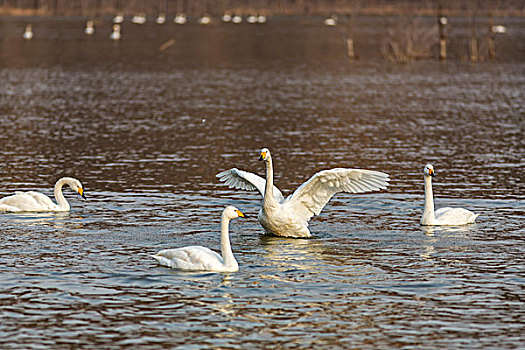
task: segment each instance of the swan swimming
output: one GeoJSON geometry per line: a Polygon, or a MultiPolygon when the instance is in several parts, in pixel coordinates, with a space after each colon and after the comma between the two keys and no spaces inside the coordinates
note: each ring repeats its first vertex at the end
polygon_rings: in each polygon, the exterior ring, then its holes
{"type": "Polygon", "coordinates": [[[244,217],[243,213],[233,206],[227,206],[223,211],[221,219],[221,250],[222,256],[206,247],[198,246],[190,246],[181,248],[161,250],[156,254],[151,256],[161,265],[182,270],[191,271],[237,272],[240,269],[231,249],[229,234],[229,223],[231,219],[239,217],[244,217]]]}
{"type": "Polygon", "coordinates": [[[56,204],[47,196],[41,193],[33,191],[23,192],[17,192],[13,195],[0,199],[0,212],[62,212],[70,210],[70,206],[62,192],[62,186],[67,185],[85,199],[85,196],[82,184],[76,179],[69,177],[63,177],[56,182],[54,189],[54,195],[57,202],[56,204]]]}
{"type": "Polygon", "coordinates": [[[271,154],[267,148],[262,148],[259,159],[266,162],[266,180],[254,174],[234,168],[220,173],[216,175],[219,179],[231,188],[250,190],[258,190],[263,197],[262,206],[258,215],[258,220],[265,230],[266,234],[288,237],[312,237],[308,227],[308,222],[313,215],[319,215],[325,205],[337,192],[361,193],[371,191],[377,191],[388,187],[389,175],[381,172],[368,170],[339,168],[321,171],[312,176],[308,181],[304,183],[291,195],[285,199],[279,189],[273,185],[273,166],[271,154]]]}
{"type": "Polygon", "coordinates": [[[441,208],[435,211],[434,210],[434,206],[432,186],[432,179],[435,175],[434,169],[431,164],[427,164],[424,168],[423,172],[425,181],[425,203],[423,215],[421,219],[421,225],[448,225],[452,226],[459,225],[463,225],[473,223],[479,214],[475,214],[468,210],[461,208],[453,208],[449,207],[441,208]]]}

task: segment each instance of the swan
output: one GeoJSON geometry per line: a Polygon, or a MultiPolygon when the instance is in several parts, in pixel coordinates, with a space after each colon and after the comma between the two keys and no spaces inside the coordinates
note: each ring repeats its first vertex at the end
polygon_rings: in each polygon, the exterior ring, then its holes
{"type": "Polygon", "coordinates": [[[166,15],[164,13],[160,13],[157,18],[156,21],[157,24],[164,24],[166,21],[166,15]]]}
{"type": "Polygon", "coordinates": [[[210,16],[206,15],[203,16],[198,19],[198,23],[201,24],[206,25],[211,23],[211,19],[210,16]]]}
{"type": "Polygon", "coordinates": [[[113,19],[113,23],[118,24],[122,24],[124,20],[124,15],[122,13],[117,13],[114,17],[113,19]]]}
{"type": "Polygon", "coordinates": [[[227,206],[223,211],[221,219],[221,250],[222,256],[206,247],[198,246],[191,246],[174,249],[161,250],[156,254],[151,256],[161,265],[182,270],[192,271],[236,272],[240,269],[231,249],[229,235],[229,223],[231,219],[244,216],[243,212],[232,206],[227,206]]]}
{"type": "Polygon", "coordinates": [[[85,34],[90,35],[94,34],[95,29],[94,28],[94,22],[93,20],[89,20],[86,22],[85,33],[85,34]]]}
{"type": "Polygon", "coordinates": [[[25,30],[23,34],[23,38],[26,40],[31,40],[33,37],[32,25],[30,24],[28,24],[25,29],[25,30]]]}
{"type": "Polygon", "coordinates": [[[179,24],[185,24],[187,21],[187,16],[185,14],[181,13],[177,13],[174,19],[174,23],[179,24]]]}
{"type": "Polygon", "coordinates": [[[473,223],[479,214],[475,214],[468,210],[461,208],[453,208],[449,207],[441,208],[435,211],[434,210],[434,206],[432,186],[432,179],[435,175],[434,169],[431,164],[427,164],[424,168],[423,172],[425,181],[425,203],[423,215],[421,219],[421,225],[448,225],[452,226],[459,225],[463,225],[473,223]]]}
{"type": "Polygon", "coordinates": [[[242,21],[242,16],[240,15],[234,15],[232,18],[232,23],[236,24],[240,24],[242,21]]]}
{"type": "Polygon", "coordinates": [[[266,162],[266,180],[254,174],[234,168],[222,172],[216,175],[219,179],[231,188],[250,190],[258,190],[263,197],[262,207],[259,212],[258,219],[267,234],[288,237],[312,237],[308,228],[308,222],[313,215],[318,215],[329,200],[338,192],[362,193],[369,191],[375,191],[388,188],[389,175],[381,172],[368,170],[337,168],[321,171],[312,176],[308,181],[304,183],[291,195],[285,199],[279,189],[273,185],[273,166],[271,154],[267,148],[263,148],[260,152],[259,160],[266,162]]]}
{"type": "Polygon", "coordinates": [[[120,24],[114,24],[112,27],[112,32],[110,35],[110,39],[116,41],[120,40],[121,38],[121,28],[120,24]]]}
{"type": "Polygon", "coordinates": [[[85,196],[82,184],[76,179],[69,177],[63,177],[56,182],[54,189],[54,193],[57,203],[56,205],[48,196],[41,193],[33,191],[23,192],[17,192],[13,195],[0,199],[0,212],[62,212],[70,210],[70,206],[62,192],[62,186],[67,185],[85,199],[85,196]]]}

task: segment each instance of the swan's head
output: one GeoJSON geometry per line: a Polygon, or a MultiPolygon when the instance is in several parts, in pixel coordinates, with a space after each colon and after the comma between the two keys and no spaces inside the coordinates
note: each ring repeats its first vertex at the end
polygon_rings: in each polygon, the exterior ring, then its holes
{"type": "Polygon", "coordinates": [[[260,152],[259,161],[266,161],[270,159],[271,157],[271,155],[269,149],[265,148],[262,148],[260,152]]]}
{"type": "Polygon", "coordinates": [[[82,184],[81,183],[79,180],[73,178],[67,177],[65,177],[58,181],[63,181],[72,189],[85,199],[86,199],[82,184]]]}
{"type": "Polygon", "coordinates": [[[239,217],[244,217],[244,214],[234,206],[227,206],[224,210],[222,215],[229,219],[231,219],[239,217]]]}
{"type": "Polygon", "coordinates": [[[434,167],[430,164],[427,164],[424,169],[423,172],[425,176],[429,176],[434,177],[435,175],[434,171],[434,167]]]}

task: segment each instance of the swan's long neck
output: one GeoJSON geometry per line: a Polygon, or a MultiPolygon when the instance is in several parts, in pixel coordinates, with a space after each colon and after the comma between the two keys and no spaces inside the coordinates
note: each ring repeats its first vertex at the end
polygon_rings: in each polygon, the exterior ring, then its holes
{"type": "Polygon", "coordinates": [[[224,263],[227,266],[234,266],[238,264],[233,254],[230,243],[229,232],[229,226],[230,218],[223,214],[221,218],[221,251],[224,263]]]}
{"type": "Polygon", "coordinates": [[[67,210],[71,209],[69,204],[65,198],[62,191],[62,187],[66,184],[68,184],[68,179],[66,178],[60,178],[55,185],[54,190],[54,195],[57,202],[57,205],[63,210],[67,210]]]}
{"type": "Polygon", "coordinates": [[[424,209],[423,216],[421,220],[421,224],[434,224],[435,220],[434,206],[432,186],[432,180],[431,176],[424,176],[425,180],[425,204],[424,209]]]}
{"type": "Polygon", "coordinates": [[[266,161],[266,182],[265,187],[264,202],[267,203],[272,203],[274,202],[273,189],[273,163],[271,157],[266,161]]]}

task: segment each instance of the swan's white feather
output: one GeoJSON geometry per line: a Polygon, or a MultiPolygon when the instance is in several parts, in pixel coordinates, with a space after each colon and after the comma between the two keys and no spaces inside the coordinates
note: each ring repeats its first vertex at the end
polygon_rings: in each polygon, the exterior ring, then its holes
{"type": "Polygon", "coordinates": [[[388,175],[381,172],[369,170],[355,169],[335,168],[333,169],[320,171],[314,175],[306,182],[301,185],[283,204],[283,210],[289,210],[306,222],[314,215],[319,215],[324,207],[331,198],[338,192],[361,193],[371,191],[376,191],[387,188],[389,179],[388,175]]]}
{"type": "MultiPolygon", "coordinates": [[[[255,174],[235,168],[234,168],[218,173],[216,176],[230,188],[240,189],[245,190],[253,191],[258,190],[260,194],[264,197],[264,195],[266,180],[263,178],[255,174]]],[[[273,190],[274,198],[280,203],[284,201],[284,198],[280,190],[274,185],[273,190]]]]}
{"type": "Polygon", "coordinates": [[[14,195],[8,196],[0,199],[0,211],[18,212],[33,211],[58,211],[59,209],[57,205],[47,196],[43,194],[33,191],[23,192],[17,191],[14,195]]]}
{"type": "Polygon", "coordinates": [[[156,254],[151,256],[159,262],[159,264],[173,268],[184,270],[205,271],[220,271],[224,269],[224,262],[222,258],[218,253],[213,251],[208,248],[200,246],[190,246],[181,248],[162,250],[156,254]]]}
{"type": "Polygon", "coordinates": [[[472,212],[466,209],[462,208],[457,208],[446,207],[435,210],[435,218],[437,225],[450,225],[450,226],[467,224],[474,223],[475,219],[480,215],[472,212]]]}

